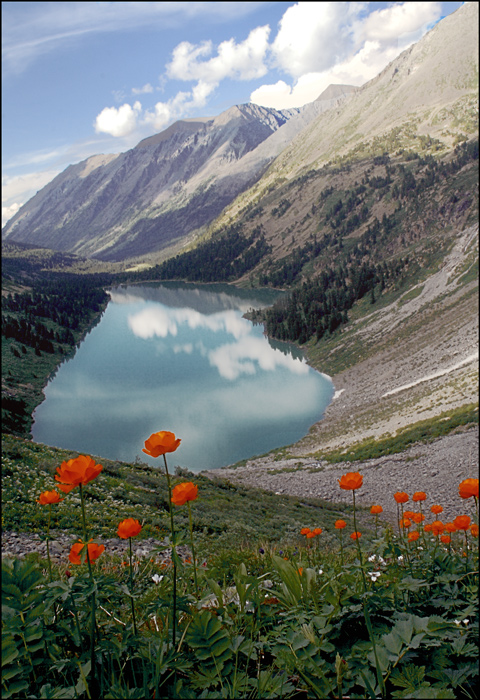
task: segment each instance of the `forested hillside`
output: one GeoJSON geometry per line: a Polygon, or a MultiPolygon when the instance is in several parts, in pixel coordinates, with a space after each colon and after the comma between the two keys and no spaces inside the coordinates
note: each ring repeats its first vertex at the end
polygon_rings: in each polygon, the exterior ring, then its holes
{"type": "Polygon", "coordinates": [[[2,307],[2,430],[27,437],[32,423],[32,411],[43,399],[42,390],[48,379],[65,357],[71,355],[82,338],[100,316],[109,299],[103,287],[109,276],[79,275],[48,271],[49,267],[57,268],[75,262],[71,256],[65,257],[59,254],[43,257],[42,262],[26,253],[26,259],[4,256],[2,307]]]}

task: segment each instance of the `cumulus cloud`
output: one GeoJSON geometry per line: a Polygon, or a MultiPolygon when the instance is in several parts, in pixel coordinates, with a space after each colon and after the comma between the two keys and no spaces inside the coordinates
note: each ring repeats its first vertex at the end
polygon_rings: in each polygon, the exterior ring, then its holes
{"type": "Polygon", "coordinates": [[[2,227],[6,224],[9,219],[14,216],[21,206],[33,196],[58,174],[59,170],[48,170],[48,171],[29,173],[16,176],[10,176],[6,175],[2,176],[2,227]]]}
{"type": "Polygon", "coordinates": [[[317,72],[330,67],[346,56],[351,44],[351,2],[300,2],[287,9],[280,22],[279,30],[271,48],[275,62],[284,72],[296,78],[306,73],[317,72]]]}
{"type": "Polygon", "coordinates": [[[152,93],[154,90],[153,86],[149,83],[146,83],[143,87],[139,88],[132,88],[132,93],[137,95],[140,94],[145,94],[152,93]]]}
{"type": "Polygon", "coordinates": [[[96,117],[95,124],[95,131],[98,133],[106,133],[115,137],[120,137],[127,136],[135,130],[142,107],[140,102],[136,100],[133,107],[126,103],[117,109],[114,107],[104,108],[100,114],[96,117]]]}
{"type": "Polygon", "coordinates": [[[287,9],[280,23],[279,31],[272,45],[273,59],[278,67],[293,78],[291,84],[283,80],[263,85],[251,93],[250,100],[256,104],[277,109],[301,106],[316,99],[330,84],[340,83],[360,86],[377,75],[390,62],[411,44],[419,40],[423,35],[441,16],[441,2],[406,2],[375,11],[366,17],[363,13],[365,3],[327,2],[301,2],[287,9]]]}
{"type": "Polygon", "coordinates": [[[218,85],[217,83],[209,83],[201,80],[189,91],[183,91],[179,92],[172,98],[165,102],[157,102],[152,110],[146,110],[142,122],[143,124],[152,126],[156,130],[162,129],[170,122],[188,115],[193,110],[204,107],[207,102],[208,98],[218,85]]]}
{"type": "Polygon", "coordinates": [[[213,45],[211,41],[206,41],[198,45],[194,45],[188,42],[182,42],[173,50],[172,61],[166,66],[166,73],[169,78],[187,81],[203,81],[207,83],[217,83],[226,78],[230,78],[238,80],[250,80],[262,77],[267,73],[267,67],[264,62],[268,48],[269,26],[264,26],[253,29],[245,41],[238,44],[232,39],[222,42],[218,47],[216,55],[209,58],[213,51],[213,45]]]}

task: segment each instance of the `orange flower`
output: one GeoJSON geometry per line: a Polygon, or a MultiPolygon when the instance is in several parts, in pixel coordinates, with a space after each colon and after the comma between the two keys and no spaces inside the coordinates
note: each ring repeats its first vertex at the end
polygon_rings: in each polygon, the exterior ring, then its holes
{"type": "Polygon", "coordinates": [[[453,522],[457,529],[458,530],[463,530],[465,531],[469,529],[471,523],[471,519],[469,516],[465,515],[461,515],[454,518],[453,522]]]}
{"type": "Polygon", "coordinates": [[[479,531],[479,527],[476,523],[472,523],[472,524],[470,527],[470,531],[472,536],[474,537],[478,537],[479,531]]]}
{"type": "Polygon", "coordinates": [[[457,531],[457,527],[455,526],[453,522],[447,522],[445,525],[445,530],[450,533],[456,532],[457,531]]]}
{"type": "Polygon", "coordinates": [[[461,482],[459,486],[459,493],[460,497],[465,499],[472,497],[479,498],[479,479],[469,478],[461,482]]]}
{"type": "Polygon", "coordinates": [[[63,500],[59,495],[57,491],[53,490],[51,491],[46,491],[41,494],[37,502],[43,505],[50,504],[54,504],[59,502],[63,500]]]}
{"type": "Polygon", "coordinates": [[[399,523],[400,527],[405,528],[409,528],[411,525],[411,521],[407,518],[404,517],[403,519],[400,519],[399,523]]]}
{"type": "Polygon", "coordinates": [[[412,517],[414,514],[414,512],[409,510],[405,510],[403,513],[403,515],[405,518],[412,519],[412,517]]]}
{"type": "Polygon", "coordinates": [[[363,482],[363,476],[358,472],[350,472],[340,477],[342,478],[338,480],[340,488],[346,490],[355,490],[361,487],[363,482]]]}
{"type": "Polygon", "coordinates": [[[346,527],[346,523],[344,520],[340,519],[338,519],[335,523],[335,528],[338,529],[342,529],[346,527]]]}
{"type": "Polygon", "coordinates": [[[92,481],[99,475],[103,468],[101,464],[95,464],[95,462],[91,457],[80,455],[79,457],[63,462],[59,468],[57,468],[55,478],[59,482],[58,487],[61,491],[67,494],[74,488],[80,484],[85,485],[92,481]]]}
{"type": "Polygon", "coordinates": [[[440,514],[442,511],[443,513],[443,507],[439,505],[433,505],[431,508],[431,512],[435,514],[440,514]]]}
{"type": "Polygon", "coordinates": [[[407,493],[403,492],[397,492],[394,494],[394,498],[397,503],[406,503],[409,499],[409,497],[407,493]]]}
{"type": "Polygon", "coordinates": [[[188,501],[192,501],[196,499],[198,495],[198,487],[191,482],[184,482],[175,486],[172,492],[172,496],[171,500],[174,504],[179,506],[184,504],[188,501]]]}
{"type": "Polygon", "coordinates": [[[307,538],[311,538],[315,537],[316,533],[314,532],[308,532],[306,535],[307,538]]]}
{"type": "Polygon", "coordinates": [[[451,537],[448,535],[441,535],[441,537],[440,538],[443,543],[448,544],[451,542],[451,537]]]}
{"type": "Polygon", "coordinates": [[[351,534],[350,537],[352,540],[356,540],[360,538],[361,537],[361,533],[359,532],[355,532],[351,534]]]}
{"type": "Polygon", "coordinates": [[[176,438],[174,433],[167,431],[161,431],[151,435],[145,442],[145,448],[141,450],[152,457],[156,458],[167,453],[174,452],[179,447],[181,440],[176,438]]]}
{"type": "Polygon", "coordinates": [[[370,510],[370,513],[375,515],[383,512],[383,509],[381,505],[373,505],[370,510]]]}
{"type": "Polygon", "coordinates": [[[414,523],[419,524],[425,519],[425,516],[421,513],[412,513],[410,518],[414,523]]]}
{"type": "Polygon", "coordinates": [[[431,524],[431,530],[434,535],[437,536],[443,533],[445,529],[444,525],[441,521],[437,520],[431,524]]]}
{"type": "MultiPolygon", "coordinates": [[[[98,545],[94,543],[91,539],[88,545],[88,555],[90,562],[94,561],[102,554],[105,549],[105,545],[98,545]]],[[[83,542],[79,541],[79,542],[74,544],[70,550],[69,559],[72,564],[81,564],[81,558],[80,553],[84,546],[85,546],[83,542]]]]}
{"type": "Polygon", "coordinates": [[[431,532],[432,530],[432,524],[430,523],[426,523],[424,527],[424,532],[431,532]]]}
{"type": "Polygon", "coordinates": [[[310,532],[310,528],[306,527],[301,529],[300,534],[305,535],[306,535],[310,532]]]}
{"type": "Polygon", "coordinates": [[[315,528],[313,531],[314,535],[318,535],[322,533],[322,528],[315,528]]]}
{"type": "Polygon", "coordinates": [[[298,570],[299,575],[301,576],[303,572],[303,567],[299,567],[298,570]]]}
{"type": "Polygon", "coordinates": [[[139,522],[139,521],[132,518],[128,518],[120,522],[118,528],[117,533],[120,538],[126,539],[137,536],[141,531],[142,527],[139,522]]]}
{"type": "Polygon", "coordinates": [[[426,500],[427,497],[425,492],[420,492],[422,491],[418,492],[415,492],[412,497],[412,501],[416,502],[418,501],[422,501],[426,500]]]}
{"type": "Polygon", "coordinates": [[[413,532],[408,533],[408,541],[415,541],[419,538],[420,534],[418,531],[411,531],[413,532]]]}

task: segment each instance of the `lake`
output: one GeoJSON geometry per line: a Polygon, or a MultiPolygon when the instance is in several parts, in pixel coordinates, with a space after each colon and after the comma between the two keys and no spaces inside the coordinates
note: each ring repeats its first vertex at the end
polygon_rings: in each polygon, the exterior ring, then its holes
{"type": "Polygon", "coordinates": [[[88,334],[73,357],[63,363],[45,389],[45,400],[35,411],[32,432],[34,441],[95,456],[132,462],[138,457],[145,463],[163,466],[163,459],[153,459],[142,452],[145,440],[154,432],[170,430],[183,441],[176,452],[167,456],[169,467],[182,466],[194,472],[224,466],[295,442],[308,433],[309,427],[321,419],[335,389],[330,379],[307,365],[300,351],[292,345],[269,340],[264,334],[262,325],[255,325],[242,317],[249,309],[269,307],[278,295],[269,290],[242,290],[224,285],[198,285],[175,283],[163,283],[155,285],[117,287],[109,291],[111,299],[100,321],[88,334]]]}

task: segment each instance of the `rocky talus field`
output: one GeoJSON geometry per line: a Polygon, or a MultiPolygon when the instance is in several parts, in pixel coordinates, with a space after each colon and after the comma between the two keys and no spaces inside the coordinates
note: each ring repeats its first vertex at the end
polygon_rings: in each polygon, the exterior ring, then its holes
{"type": "MultiPolygon", "coordinates": [[[[478,224],[458,233],[453,247],[440,269],[423,284],[389,306],[375,311],[367,318],[363,317],[340,337],[333,352],[350,350],[366,357],[332,378],[335,394],[323,417],[302,440],[283,451],[279,451],[216,471],[203,472],[212,478],[221,478],[281,493],[340,501],[351,496],[340,491],[336,479],[349,470],[364,473],[364,485],[358,493],[358,502],[368,506],[380,502],[388,519],[396,519],[396,509],[393,492],[424,490],[429,496],[428,505],[438,503],[444,506],[446,518],[456,515],[465,505],[458,496],[458,485],[464,478],[478,476],[478,428],[463,429],[428,444],[414,445],[402,453],[362,462],[332,464],[313,457],[316,453],[349,448],[367,438],[394,435],[399,430],[420,421],[445,414],[461,406],[478,402],[478,280],[475,275],[470,282],[467,274],[478,249],[478,224]]],[[[317,359],[314,366],[321,370],[321,362],[317,359]]]]}

